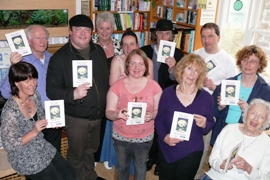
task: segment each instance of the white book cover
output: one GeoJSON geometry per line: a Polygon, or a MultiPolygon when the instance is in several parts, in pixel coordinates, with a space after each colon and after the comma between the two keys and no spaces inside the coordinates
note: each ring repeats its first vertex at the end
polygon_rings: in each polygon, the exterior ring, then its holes
{"type": "Polygon", "coordinates": [[[65,119],[64,104],[64,100],[49,100],[51,101],[46,101],[44,102],[45,106],[45,116],[48,122],[48,124],[46,128],[62,127],[65,126],[65,119]]]}
{"type": "Polygon", "coordinates": [[[24,30],[21,30],[17,31],[5,34],[7,40],[9,45],[12,52],[17,52],[21,54],[23,55],[21,56],[25,56],[31,54],[32,54],[32,52],[26,37],[24,30]]]}
{"type": "Polygon", "coordinates": [[[239,101],[240,85],[240,81],[238,80],[222,80],[221,89],[221,100],[220,104],[223,105],[239,105],[237,104],[239,101]]]}
{"type": "Polygon", "coordinates": [[[81,85],[82,84],[86,83],[90,83],[90,88],[92,85],[92,60],[74,60],[72,61],[73,75],[73,87],[77,87],[81,85]]]}
{"type": "Polygon", "coordinates": [[[144,120],[146,112],[147,104],[148,103],[140,102],[128,102],[128,112],[127,112],[129,117],[127,121],[126,120],[126,125],[135,125],[144,124],[145,120],[144,120]]]}
{"type": "Polygon", "coordinates": [[[195,115],[182,112],[175,111],[174,114],[172,123],[170,133],[170,137],[177,138],[184,140],[189,141],[191,131],[193,123],[194,116],[195,115]]]}
{"type": "Polygon", "coordinates": [[[227,172],[228,167],[233,159],[237,157],[241,146],[242,144],[242,142],[239,143],[231,149],[231,150],[227,158],[225,166],[224,171],[227,172]]]}
{"type": "Polygon", "coordinates": [[[208,77],[214,73],[221,68],[220,63],[219,65],[218,61],[217,61],[212,57],[208,57],[210,58],[206,58],[205,60],[207,68],[207,77],[208,77]]]}
{"type": "Polygon", "coordinates": [[[176,43],[174,42],[167,41],[163,40],[160,40],[160,43],[157,57],[157,61],[160,62],[165,63],[165,59],[168,57],[173,57],[174,55],[176,43]]]}

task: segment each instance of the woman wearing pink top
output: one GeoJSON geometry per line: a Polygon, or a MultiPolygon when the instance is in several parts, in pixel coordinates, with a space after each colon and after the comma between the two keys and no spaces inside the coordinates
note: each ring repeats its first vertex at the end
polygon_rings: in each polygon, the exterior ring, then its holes
{"type": "Polygon", "coordinates": [[[143,180],[146,176],[146,161],[149,150],[151,146],[154,134],[154,120],[157,113],[158,105],[162,90],[158,84],[154,80],[147,78],[149,71],[148,59],[144,52],[140,49],[132,50],[125,61],[125,72],[127,77],[120,80],[113,84],[108,92],[107,97],[106,117],[113,121],[113,141],[118,161],[118,180],[124,180],[129,179],[129,164],[133,159],[135,171],[134,178],[136,180],[143,180]],[[128,102],[132,102],[134,101],[147,103],[146,114],[144,118],[145,123],[137,125],[126,125],[129,116],[127,111],[128,102]]]}

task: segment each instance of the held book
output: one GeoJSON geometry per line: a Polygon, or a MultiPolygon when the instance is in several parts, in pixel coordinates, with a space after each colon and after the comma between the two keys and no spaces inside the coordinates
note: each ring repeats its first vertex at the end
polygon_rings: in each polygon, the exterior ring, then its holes
{"type": "Polygon", "coordinates": [[[64,104],[64,100],[49,100],[51,101],[46,101],[44,102],[45,108],[45,116],[48,122],[48,124],[46,128],[62,127],[65,126],[65,121],[64,104]]]}
{"type": "Polygon", "coordinates": [[[28,43],[24,30],[21,30],[17,31],[5,34],[6,37],[9,45],[12,52],[17,52],[23,56],[25,56],[31,54],[32,54],[32,52],[28,43]]]}
{"type": "Polygon", "coordinates": [[[92,85],[92,60],[73,60],[72,63],[73,81],[73,87],[77,87],[81,85],[82,84],[86,83],[90,83],[90,88],[92,85]]]}
{"type": "Polygon", "coordinates": [[[242,142],[239,143],[235,146],[232,148],[226,161],[225,167],[224,170],[226,173],[228,169],[228,167],[233,159],[237,157],[239,152],[239,150],[241,146],[242,142]]]}
{"type": "Polygon", "coordinates": [[[212,57],[208,57],[210,58],[206,58],[205,60],[207,68],[207,76],[209,76],[213,74],[215,72],[221,68],[221,67],[217,60],[212,57]]]}
{"type": "Polygon", "coordinates": [[[135,125],[144,124],[145,120],[144,120],[146,112],[147,104],[148,103],[140,102],[128,102],[128,113],[129,117],[127,121],[126,120],[126,125],[135,125]]]}
{"type": "Polygon", "coordinates": [[[240,85],[240,81],[238,80],[222,80],[221,89],[221,100],[220,104],[223,105],[239,105],[237,104],[239,101],[240,85]]]}
{"type": "Polygon", "coordinates": [[[157,57],[157,61],[160,62],[165,63],[165,59],[168,57],[173,57],[174,55],[176,43],[174,42],[167,41],[163,40],[160,40],[160,44],[157,57]]]}
{"type": "Polygon", "coordinates": [[[172,123],[170,133],[170,137],[182,139],[188,141],[189,141],[191,131],[193,123],[194,116],[195,115],[182,112],[175,111],[174,114],[172,123]]]}

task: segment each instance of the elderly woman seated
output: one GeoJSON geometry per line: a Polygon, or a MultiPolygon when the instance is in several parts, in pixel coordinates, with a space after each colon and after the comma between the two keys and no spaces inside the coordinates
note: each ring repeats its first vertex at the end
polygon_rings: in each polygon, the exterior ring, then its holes
{"type": "Polygon", "coordinates": [[[225,126],[219,135],[213,148],[209,161],[211,168],[201,179],[202,180],[214,179],[217,180],[221,179],[224,180],[229,180],[262,179],[269,179],[270,171],[270,139],[263,129],[269,127],[270,121],[270,103],[260,99],[253,99],[249,105],[244,112],[242,117],[244,124],[232,124],[225,126]],[[235,148],[239,143],[239,149],[235,148]]]}

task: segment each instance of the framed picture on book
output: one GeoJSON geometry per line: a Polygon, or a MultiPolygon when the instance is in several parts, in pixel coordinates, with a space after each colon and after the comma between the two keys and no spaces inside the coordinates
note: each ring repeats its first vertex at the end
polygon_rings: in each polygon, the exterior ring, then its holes
{"type": "Polygon", "coordinates": [[[24,30],[21,30],[17,31],[5,34],[7,40],[9,45],[12,52],[17,52],[23,56],[25,56],[31,54],[32,54],[32,52],[28,43],[24,30]]]}
{"type": "Polygon", "coordinates": [[[228,169],[228,167],[233,159],[237,157],[241,146],[242,144],[242,142],[239,143],[235,146],[232,148],[226,161],[225,167],[224,170],[226,173],[228,169]]]}
{"type": "Polygon", "coordinates": [[[219,102],[223,105],[237,105],[237,104],[239,101],[240,85],[240,81],[238,80],[222,80],[221,89],[221,102],[219,102]]]}
{"type": "Polygon", "coordinates": [[[190,114],[182,112],[175,111],[173,117],[173,119],[170,132],[170,137],[182,139],[188,141],[189,141],[191,130],[193,122],[194,116],[193,114],[190,114]]]}
{"type": "Polygon", "coordinates": [[[145,120],[144,119],[146,113],[147,103],[139,102],[128,102],[128,113],[129,117],[127,121],[126,120],[126,125],[135,125],[144,124],[145,120]]]}
{"type": "Polygon", "coordinates": [[[61,127],[65,126],[65,121],[64,104],[64,100],[49,100],[51,101],[46,101],[44,102],[45,108],[45,116],[48,122],[48,124],[46,128],[61,127]]]}
{"type": "Polygon", "coordinates": [[[90,83],[90,86],[92,86],[92,60],[74,60],[72,61],[73,75],[73,87],[77,87],[82,84],[86,83],[90,83]]]}
{"type": "Polygon", "coordinates": [[[168,57],[172,57],[174,56],[175,48],[176,43],[174,42],[162,40],[160,40],[160,44],[157,57],[157,61],[160,62],[165,63],[165,59],[168,57]]]}
{"type": "Polygon", "coordinates": [[[207,59],[206,58],[206,63],[207,69],[208,73],[207,71],[207,76],[209,76],[221,68],[220,64],[217,62],[219,61],[217,61],[211,57],[207,59]]]}

